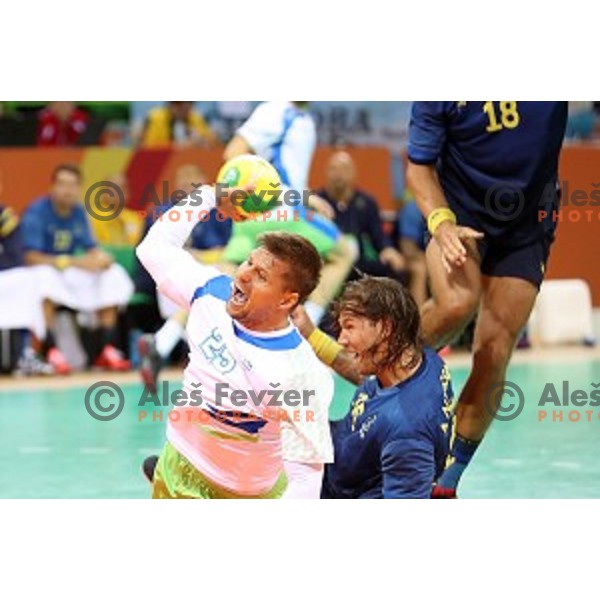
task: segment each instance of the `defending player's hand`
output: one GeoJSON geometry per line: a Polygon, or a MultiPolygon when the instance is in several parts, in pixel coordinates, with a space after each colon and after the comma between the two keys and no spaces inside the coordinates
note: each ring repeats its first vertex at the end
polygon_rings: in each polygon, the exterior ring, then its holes
{"type": "Polygon", "coordinates": [[[475,240],[483,238],[484,234],[468,227],[459,226],[449,221],[445,221],[438,226],[433,237],[440,247],[442,256],[442,261],[446,270],[450,273],[454,267],[461,267],[466,263],[467,257],[467,249],[464,242],[472,239],[475,240]]]}
{"type": "Polygon", "coordinates": [[[291,318],[294,324],[298,329],[303,337],[307,339],[315,329],[315,326],[308,315],[303,305],[298,305],[291,314],[291,318]]]}

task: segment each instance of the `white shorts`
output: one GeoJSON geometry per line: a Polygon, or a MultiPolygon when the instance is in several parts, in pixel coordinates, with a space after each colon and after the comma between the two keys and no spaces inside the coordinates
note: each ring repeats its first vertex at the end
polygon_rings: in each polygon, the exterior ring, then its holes
{"type": "Polygon", "coordinates": [[[65,304],[69,299],[69,294],[65,289],[60,277],[60,273],[50,266],[21,267],[0,271],[0,329],[27,329],[33,332],[38,338],[43,339],[46,333],[46,326],[43,311],[43,300],[48,299],[57,304],[65,304]]]}
{"type": "Polygon", "coordinates": [[[58,274],[67,297],[61,303],[72,309],[84,312],[90,312],[105,308],[122,306],[126,305],[134,290],[133,284],[126,271],[119,264],[113,264],[107,269],[97,273],[74,267],[68,268],[58,274]]]}

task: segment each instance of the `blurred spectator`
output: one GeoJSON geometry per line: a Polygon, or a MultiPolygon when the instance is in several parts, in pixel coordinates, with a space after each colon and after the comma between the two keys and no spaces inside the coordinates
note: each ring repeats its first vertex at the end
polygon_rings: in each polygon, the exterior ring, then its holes
{"type": "Polygon", "coordinates": [[[115,209],[120,202],[124,201],[124,206],[115,218],[108,220],[92,219],[92,226],[95,239],[99,244],[107,246],[136,246],[140,239],[143,227],[143,220],[137,211],[127,208],[129,195],[129,190],[126,177],[122,174],[117,173],[107,177],[106,181],[110,184],[117,186],[121,193],[121,198],[119,198],[118,192],[111,190],[109,185],[106,193],[101,196],[100,200],[107,209],[115,209]]]}
{"type": "Polygon", "coordinates": [[[23,265],[23,256],[22,245],[19,228],[19,217],[11,208],[0,205],[0,270],[6,270],[23,265]]]}
{"type": "Polygon", "coordinates": [[[88,114],[77,108],[74,102],[66,101],[57,101],[49,103],[47,107],[38,113],[37,146],[71,146],[75,145],[86,130],[90,120],[88,114]]]}
{"type": "Polygon", "coordinates": [[[244,123],[251,113],[253,107],[251,102],[247,101],[218,101],[216,104],[216,117],[213,123],[221,139],[227,141],[231,139],[239,127],[244,123]]]}
{"type": "Polygon", "coordinates": [[[102,348],[93,365],[111,370],[127,370],[131,366],[116,347],[116,330],[118,307],[126,304],[133,290],[132,284],[123,268],[113,263],[112,257],[98,248],[92,234],[85,210],[79,202],[80,194],[81,174],[79,168],[73,165],[60,165],[53,171],[51,193],[34,201],[28,208],[23,217],[22,233],[26,265],[45,265],[53,267],[60,280],[63,298],[60,303],[50,302],[45,305],[45,319],[49,328],[43,346],[43,351],[49,363],[60,373],[67,373],[72,369],[65,357],[57,348],[54,333],[56,321],[56,310],[59,304],[77,311],[96,314],[100,324],[102,340],[102,348]]]}
{"type": "Polygon", "coordinates": [[[407,269],[409,273],[409,290],[420,308],[427,298],[427,276],[425,254],[427,229],[425,220],[413,199],[405,204],[398,217],[398,236],[401,251],[407,262],[407,269]]]}
{"type": "Polygon", "coordinates": [[[146,148],[161,147],[173,144],[180,147],[204,146],[205,147],[214,145],[217,141],[216,136],[209,126],[202,114],[193,108],[193,101],[170,101],[164,106],[150,110],[142,127],[133,133],[134,143],[146,148]]]}
{"type": "Polygon", "coordinates": [[[334,221],[343,233],[353,235],[359,245],[359,257],[355,265],[363,273],[375,276],[385,276],[397,278],[405,267],[404,257],[393,245],[392,241],[384,232],[377,202],[374,198],[355,187],[356,169],[353,158],[346,151],[340,151],[333,154],[328,163],[326,186],[317,193],[330,203],[335,212],[334,221]]]}
{"type": "MultiPolygon", "coordinates": [[[[13,369],[20,375],[54,374],[54,369],[40,357],[29,342],[32,332],[40,341],[46,335],[46,324],[44,318],[44,304],[51,299],[57,301],[61,297],[58,279],[50,267],[24,267],[24,256],[19,216],[9,207],[0,204],[0,329],[6,330],[3,339],[3,346],[0,352],[3,368],[9,371],[13,369]]],[[[2,194],[2,186],[0,180],[0,198],[2,194]]]]}
{"type": "Polygon", "coordinates": [[[590,138],[593,134],[595,122],[594,105],[594,101],[569,101],[568,106],[568,116],[567,127],[565,137],[572,140],[585,140],[590,138]]]}

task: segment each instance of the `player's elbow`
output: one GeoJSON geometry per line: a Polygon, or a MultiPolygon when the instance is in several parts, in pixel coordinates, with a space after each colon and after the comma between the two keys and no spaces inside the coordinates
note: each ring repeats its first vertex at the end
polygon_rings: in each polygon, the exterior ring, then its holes
{"type": "Polygon", "coordinates": [[[406,174],[406,179],[407,185],[414,193],[422,187],[424,182],[428,182],[435,181],[435,166],[428,164],[420,164],[414,163],[409,160],[407,165],[406,174]]]}
{"type": "Polygon", "coordinates": [[[410,159],[407,164],[406,173],[406,182],[407,186],[411,189],[415,189],[418,181],[418,177],[423,166],[410,162],[410,159]]]}

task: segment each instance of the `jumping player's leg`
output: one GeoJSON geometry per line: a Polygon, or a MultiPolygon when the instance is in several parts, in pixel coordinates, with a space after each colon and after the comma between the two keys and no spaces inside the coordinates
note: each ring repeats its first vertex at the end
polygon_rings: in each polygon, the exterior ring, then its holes
{"type": "Polygon", "coordinates": [[[435,240],[431,240],[426,249],[426,258],[432,296],[423,305],[421,311],[422,328],[424,337],[427,344],[433,347],[440,347],[445,345],[460,333],[469,322],[477,309],[481,293],[481,278],[478,254],[474,244],[470,245],[468,253],[467,262],[461,267],[455,268],[448,274],[442,262],[441,251],[435,240]]]}
{"type": "Polygon", "coordinates": [[[526,323],[532,310],[538,291],[533,284],[522,279],[506,277],[483,277],[483,290],[481,306],[477,321],[474,335],[472,372],[461,394],[457,410],[457,430],[459,434],[469,439],[477,441],[483,437],[493,418],[491,412],[484,402],[493,385],[505,379],[506,370],[519,335],[526,323]]]}
{"type": "Polygon", "coordinates": [[[438,497],[455,497],[456,489],[463,472],[475,453],[493,418],[492,412],[488,397],[494,385],[505,380],[506,370],[520,332],[527,322],[537,295],[537,287],[529,281],[511,277],[483,277],[483,288],[481,304],[475,329],[473,349],[473,364],[470,375],[459,399],[457,410],[456,436],[446,468],[439,480],[434,495],[438,497]]]}

